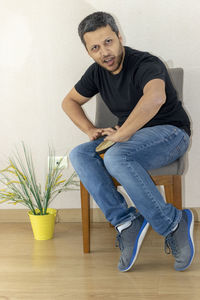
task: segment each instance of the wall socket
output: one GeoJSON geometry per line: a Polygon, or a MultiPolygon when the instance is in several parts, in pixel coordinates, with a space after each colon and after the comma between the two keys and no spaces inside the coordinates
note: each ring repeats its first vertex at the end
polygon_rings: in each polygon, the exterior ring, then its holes
{"type": "Polygon", "coordinates": [[[62,162],[60,164],[60,168],[67,168],[68,166],[68,160],[67,156],[57,156],[53,157],[48,157],[48,167],[49,165],[50,158],[51,160],[52,158],[55,163],[55,166],[53,167],[56,167],[62,159],[62,162]]]}

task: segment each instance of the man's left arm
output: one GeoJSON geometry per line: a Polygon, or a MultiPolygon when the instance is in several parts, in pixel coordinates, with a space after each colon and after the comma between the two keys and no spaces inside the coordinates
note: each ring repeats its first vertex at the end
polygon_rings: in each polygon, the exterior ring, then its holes
{"type": "Polygon", "coordinates": [[[102,133],[109,135],[104,139],[116,142],[124,142],[128,140],[134,133],[140,129],[147,123],[157,114],[161,107],[166,101],[165,84],[164,80],[160,79],[153,79],[148,82],[144,87],[143,91],[143,95],[127,119],[121,127],[117,129],[117,131],[113,133],[107,132],[106,130],[102,133]]]}

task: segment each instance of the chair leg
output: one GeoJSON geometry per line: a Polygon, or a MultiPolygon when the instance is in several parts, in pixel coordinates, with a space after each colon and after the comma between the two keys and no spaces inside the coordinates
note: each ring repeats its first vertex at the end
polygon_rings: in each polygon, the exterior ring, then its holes
{"type": "Polygon", "coordinates": [[[169,203],[173,204],[173,184],[168,184],[164,185],[165,196],[166,198],[166,202],[169,203]]]}
{"type": "Polygon", "coordinates": [[[90,251],[90,196],[88,192],[82,183],[81,181],[80,184],[81,199],[82,217],[82,222],[83,240],[83,249],[84,253],[89,253],[90,251]]]}
{"type": "Polygon", "coordinates": [[[181,176],[179,175],[173,175],[172,178],[172,182],[173,183],[164,185],[166,199],[167,203],[169,203],[173,204],[176,208],[181,209],[182,209],[182,193],[181,180],[181,176]]]}
{"type": "Polygon", "coordinates": [[[173,178],[173,204],[176,208],[181,209],[182,209],[182,189],[181,176],[179,175],[174,175],[173,178]]]}

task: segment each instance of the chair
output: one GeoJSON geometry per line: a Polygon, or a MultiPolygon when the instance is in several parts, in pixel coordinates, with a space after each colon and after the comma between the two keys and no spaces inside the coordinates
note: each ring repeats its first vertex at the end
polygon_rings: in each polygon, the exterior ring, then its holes
{"type": "MultiPolygon", "coordinates": [[[[150,171],[149,173],[154,183],[159,186],[162,185],[164,186],[165,196],[167,202],[173,204],[177,209],[182,209],[182,200],[181,189],[182,191],[181,176],[184,171],[184,156],[183,156],[171,164],[161,168],[150,171]]],[[[84,253],[90,253],[90,196],[88,192],[84,186],[81,181],[80,186],[81,197],[82,219],[83,241],[83,249],[84,253]]],[[[98,127],[111,127],[117,124],[117,118],[111,113],[99,95],[97,95],[96,114],[96,120],[95,125],[98,127]]],[[[183,97],[183,69],[179,68],[172,68],[168,70],[171,79],[181,101],[183,97]]],[[[113,181],[116,187],[120,185],[113,177],[113,181]]]]}

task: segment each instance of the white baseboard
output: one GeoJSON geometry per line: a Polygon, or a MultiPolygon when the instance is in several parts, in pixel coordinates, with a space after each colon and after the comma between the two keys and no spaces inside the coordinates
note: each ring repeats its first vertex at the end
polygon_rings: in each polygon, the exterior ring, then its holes
{"type": "MultiPolygon", "coordinates": [[[[3,222],[9,222],[7,223],[16,222],[29,222],[29,218],[27,212],[29,211],[25,209],[0,209],[0,223],[3,222]]],[[[67,222],[81,222],[81,209],[77,208],[79,209],[58,209],[56,222],[60,223],[67,222]]],[[[99,208],[94,208],[90,210],[90,214],[91,222],[107,222],[103,214],[99,208]]],[[[193,212],[194,216],[196,222],[200,222],[200,207],[196,208],[190,208],[193,212]]]]}

